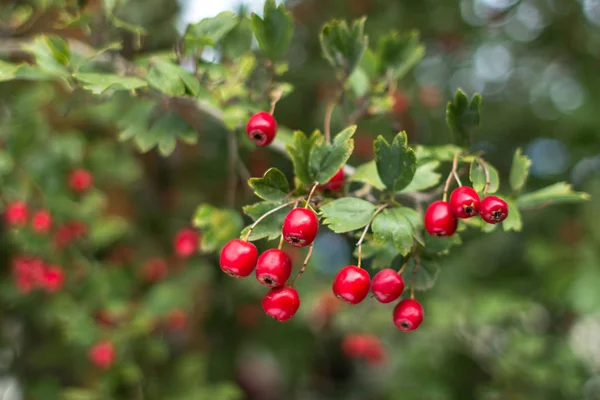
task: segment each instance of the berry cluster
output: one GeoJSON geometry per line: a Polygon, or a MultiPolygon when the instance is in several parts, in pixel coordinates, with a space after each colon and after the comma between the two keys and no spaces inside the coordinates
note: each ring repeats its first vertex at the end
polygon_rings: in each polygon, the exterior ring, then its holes
{"type": "Polygon", "coordinates": [[[12,263],[12,272],[16,287],[22,293],[28,293],[36,289],[40,289],[49,293],[56,292],[62,288],[65,278],[64,270],[59,266],[49,264],[39,257],[27,256],[18,256],[13,258],[12,263]]]}
{"type": "Polygon", "coordinates": [[[432,203],[425,212],[424,221],[425,228],[430,235],[441,237],[452,236],[456,231],[458,224],[458,218],[463,219],[467,219],[479,214],[484,221],[490,224],[496,224],[505,220],[508,215],[508,207],[505,201],[495,196],[487,196],[481,201],[478,194],[473,188],[465,186],[460,186],[451,193],[449,201],[439,200],[432,203]]]}

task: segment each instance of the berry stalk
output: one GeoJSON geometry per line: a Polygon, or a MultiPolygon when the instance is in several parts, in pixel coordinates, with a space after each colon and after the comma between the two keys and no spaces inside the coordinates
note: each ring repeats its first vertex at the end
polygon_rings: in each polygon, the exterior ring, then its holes
{"type": "Polygon", "coordinates": [[[477,157],[477,160],[484,170],[485,176],[485,185],[483,191],[483,196],[485,197],[487,193],[490,183],[490,177],[489,170],[487,164],[483,159],[482,157],[477,157]]]}
{"type": "Polygon", "coordinates": [[[288,202],[281,205],[267,212],[257,219],[250,227],[244,239],[244,241],[248,241],[249,238],[252,232],[259,223],[267,217],[272,214],[278,211],[295,203],[297,203],[297,199],[292,201],[288,202]]]}
{"type": "Polygon", "coordinates": [[[304,260],[302,267],[294,278],[290,285],[290,286],[294,287],[296,282],[300,276],[304,273],[313,251],[314,245],[314,241],[310,246],[307,255],[304,260]]]}
{"type": "Polygon", "coordinates": [[[389,205],[387,204],[383,204],[376,209],[373,215],[368,223],[365,227],[359,240],[356,244],[358,248],[358,260],[357,267],[359,268],[361,267],[362,253],[362,243],[369,229],[372,222],[377,215],[384,209],[389,205]]]}
{"type": "Polygon", "coordinates": [[[452,169],[446,181],[444,188],[443,197],[443,201],[446,202],[447,200],[448,192],[452,178],[453,176],[460,187],[462,184],[458,176],[457,172],[458,158],[460,154],[461,153],[457,152],[454,157],[453,162],[452,169]]]}

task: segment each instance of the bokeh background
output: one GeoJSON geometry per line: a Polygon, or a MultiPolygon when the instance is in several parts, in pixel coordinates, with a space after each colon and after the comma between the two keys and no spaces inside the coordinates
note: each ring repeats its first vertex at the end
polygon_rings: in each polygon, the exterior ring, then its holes
{"type": "MultiPolygon", "coordinates": [[[[390,308],[371,299],[351,308],[331,301],[330,284],[338,269],[352,261],[352,241],[322,229],[308,271],[297,285],[303,301],[298,316],[282,325],[264,315],[259,305],[263,290],[252,282],[233,280],[218,271],[216,255],[196,256],[185,262],[188,273],[164,284],[147,307],[160,308],[171,300],[185,309],[189,320],[184,330],[151,335],[130,346],[136,360],[132,375],[144,377],[150,398],[179,399],[334,399],[363,400],[406,399],[509,400],[600,399],[600,201],[600,36],[600,0],[295,0],[286,2],[296,23],[288,58],[290,69],[284,77],[296,90],[277,105],[276,116],[281,125],[310,132],[322,126],[325,107],[335,88],[333,71],[321,55],[318,39],[319,28],[329,19],[367,16],[366,31],[372,42],[391,29],[419,29],[427,50],[425,58],[400,82],[391,119],[371,119],[360,124],[352,164],[372,160],[372,138],[406,129],[411,143],[444,144],[451,140],[444,121],[446,102],[458,88],[483,94],[482,125],[475,144],[506,178],[516,149],[520,146],[533,162],[529,189],[540,188],[561,179],[570,182],[578,190],[590,192],[593,200],[580,205],[563,205],[525,212],[523,232],[465,233],[462,245],[444,259],[437,286],[419,295],[427,317],[419,330],[406,335],[393,327],[390,308]],[[372,333],[380,338],[385,356],[361,361],[345,354],[341,343],[348,334],[372,333]],[[178,290],[186,279],[198,283],[188,291],[178,290]]],[[[189,223],[198,202],[224,206],[226,136],[208,121],[198,146],[181,146],[166,160],[154,152],[139,156],[129,146],[105,139],[113,133],[98,121],[105,110],[82,99],[66,119],[48,120],[43,111],[71,108],[73,99],[50,84],[15,84],[0,86],[0,107],[11,110],[12,120],[0,119],[0,130],[33,138],[56,131],[69,131],[110,152],[93,151],[87,162],[105,192],[108,211],[130,222],[134,232],[118,243],[107,246],[94,256],[119,265],[117,271],[134,271],[148,256],[170,257],[173,234],[189,223]]],[[[67,367],[81,362],[74,353],[64,350],[60,333],[48,329],[33,300],[16,304],[6,295],[1,310],[0,392],[5,400],[65,398],[57,388],[70,386],[95,387],[97,375],[78,375],[67,367]]],[[[261,13],[263,1],[131,0],[121,11],[122,18],[145,27],[150,33],[143,44],[146,50],[168,50],[187,24],[226,10],[261,13]]],[[[245,145],[240,152],[252,176],[259,176],[272,165],[291,175],[290,161],[268,150],[245,145]]],[[[111,272],[111,287],[97,294],[104,300],[109,296],[119,305],[150,289],[130,289],[136,272],[111,272]]],[[[75,304],[60,303],[49,312],[77,316],[75,304]]],[[[256,199],[240,186],[235,203],[236,209],[256,199]]],[[[38,150],[27,161],[43,170],[47,150],[38,150]]],[[[4,269],[9,280],[9,258],[13,251],[6,238],[2,248],[4,269]]],[[[135,390],[125,388],[115,398],[138,399],[135,390]]],[[[22,36],[50,29],[41,21],[22,36]]],[[[70,324],[76,332],[86,324],[79,320],[70,324]]],[[[96,399],[82,390],[75,399],[96,399]]],[[[204,57],[209,61],[219,55],[206,51],[204,57]]],[[[48,176],[43,185],[50,185],[58,179],[48,176]]],[[[120,33],[126,44],[132,42],[130,35],[120,33]]]]}

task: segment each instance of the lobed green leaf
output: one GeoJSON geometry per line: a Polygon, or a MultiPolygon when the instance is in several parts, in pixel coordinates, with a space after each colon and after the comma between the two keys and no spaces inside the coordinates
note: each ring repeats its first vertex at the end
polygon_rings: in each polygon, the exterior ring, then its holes
{"type": "Polygon", "coordinates": [[[391,145],[381,136],[377,138],[374,144],[375,152],[375,160],[379,177],[389,191],[393,192],[397,192],[403,189],[410,184],[415,175],[417,166],[417,159],[414,150],[407,146],[407,134],[403,131],[396,135],[391,145]]]}
{"type": "Polygon", "coordinates": [[[336,233],[343,233],[357,230],[366,226],[370,221],[376,208],[376,206],[369,202],[358,198],[345,197],[340,199],[335,200],[320,207],[320,214],[324,219],[323,223],[336,233]]]}
{"type": "Polygon", "coordinates": [[[255,194],[262,199],[270,201],[283,201],[290,191],[290,186],[288,180],[282,172],[276,168],[271,168],[265,172],[262,178],[250,178],[248,184],[253,189],[255,194]]]}

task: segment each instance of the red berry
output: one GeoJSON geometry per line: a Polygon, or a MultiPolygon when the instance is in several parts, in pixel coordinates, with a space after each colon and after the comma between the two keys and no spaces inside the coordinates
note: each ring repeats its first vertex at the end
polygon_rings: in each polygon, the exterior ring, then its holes
{"type": "Polygon", "coordinates": [[[12,261],[12,271],[18,291],[22,293],[29,293],[32,289],[37,288],[42,280],[46,266],[43,260],[37,257],[15,257],[12,261]]]}
{"type": "Polygon", "coordinates": [[[29,211],[28,207],[26,203],[22,201],[15,201],[7,204],[4,215],[6,223],[11,226],[24,226],[27,222],[29,211]]]}
{"type": "Polygon", "coordinates": [[[50,213],[46,210],[38,210],[33,214],[32,219],[32,227],[35,232],[40,233],[47,233],[51,229],[52,225],[52,217],[50,213]]]}
{"type": "Polygon", "coordinates": [[[357,304],[364,300],[369,291],[370,285],[370,277],[367,271],[358,267],[353,265],[349,265],[340,270],[336,276],[333,283],[333,293],[341,300],[351,304],[357,304]]]}
{"type": "Polygon", "coordinates": [[[265,286],[270,287],[276,287],[283,286],[290,276],[292,268],[292,262],[289,256],[283,251],[276,249],[270,249],[261,254],[256,265],[256,276],[259,282],[265,286]]]}
{"type": "Polygon", "coordinates": [[[68,184],[71,189],[75,192],[80,193],[84,192],[90,188],[93,184],[94,180],[93,175],[87,170],[82,168],[78,168],[70,172],[68,179],[68,184]]]}
{"type": "Polygon", "coordinates": [[[499,223],[506,219],[508,215],[508,207],[507,203],[503,200],[495,196],[488,196],[482,200],[480,207],[480,212],[482,219],[488,223],[493,224],[499,223]]]}
{"type": "Polygon", "coordinates": [[[267,146],[273,141],[276,135],[278,127],[276,121],[272,115],[264,111],[254,114],[249,120],[246,127],[247,136],[258,146],[267,146]]]}
{"type": "Polygon", "coordinates": [[[425,213],[424,220],[425,228],[430,235],[442,237],[446,236],[450,236],[454,234],[457,228],[458,222],[456,216],[452,213],[450,205],[446,202],[442,201],[434,201],[427,209],[425,213]]]}
{"type": "Polygon", "coordinates": [[[65,277],[63,269],[57,266],[48,266],[44,268],[44,270],[40,282],[41,287],[48,292],[52,293],[60,290],[64,283],[65,277]]]}
{"type": "Polygon", "coordinates": [[[282,232],[285,240],[293,246],[298,247],[304,247],[310,245],[314,240],[318,232],[319,223],[315,214],[312,210],[305,208],[295,208],[288,213],[283,223],[282,232]]]}
{"type": "Polygon", "coordinates": [[[240,239],[233,239],[226,244],[222,250],[220,256],[220,267],[225,273],[235,278],[246,277],[252,273],[256,265],[258,257],[258,251],[254,244],[240,239]]]}
{"type": "Polygon", "coordinates": [[[167,276],[168,272],[168,267],[167,263],[164,259],[160,258],[151,258],[145,262],[141,270],[141,274],[143,279],[148,282],[154,282],[162,280],[167,276]]]}
{"type": "Polygon", "coordinates": [[[100,341],[93,346],[89,351],[88,355],[93,364],[100,368],[105,370],[109,368],[113,364],[115,357],[115,352],[114,345],[109,341],[100,341]]]}
{"type": "Polygon", "coordinates": [[[290,286],[283,286],[281,287],[271,289],[265,296],[262,302],[262,307],[266,314],[281,322],[285,322],[295,315],[300,305],[300,298],[296,289],[290,286]]]}
{"type": "Polygon", "coordinates": [[[339,191],[343,188],[345,176],[344,178],[344,171],[342,167],[325,185],[321,185],[320,188],[321,189],[333,191],[339,191]]]}
{"type": "Polygon", "coordinates": [[[172,309],[168,314],[165,321],[167,328],[173,331],[178,331],[183,329],[187,326],[188,318],[187,314],[184,310],[180,309],[172,309]]]}
{"type": "Polygon", "coordinates": [[[472,187],[462,186],[455,189],[450,195],[449,204],[454,215],[459,218],[469,218],[474,216],[479,212],[480,202],[480,197],[472,187]]]}
{"type": "Polygon", "coordinates": [[[191,256],[198,251],[199,243],[199,234],[194,229],[188,228],[184,228],[179,231],[176,235],[174,241],[174,249],[176,254],[181,257],[186,258],[191,256]]]}
{"type": "Polygon", "coordinates": [[[397,328],[405,332],[409,332],[418,328],[422,323],[424,316],[423,308],[419,302],[413,299],[404,299],[397,304],[393,312],[393,321],[397,328]]]}
{"type": "Polygon", "coordinates": [[[392,302],[399,298],[403,291],[405,286],[404,280],[397,272],[390,268],[379,271],[373,278],[371,288],[373,294],[378,301],[385,304],[392,302]]]}
{"type": "Polygon", "coordinates": [[[386,355],[384,347],[380,340],[377,336],[369,334],[347,334],[342,340],[341,346],[344,353],[348,358],[359,359],[363,359],[372,364],[378,364],[386,360],[386,355]]]}

